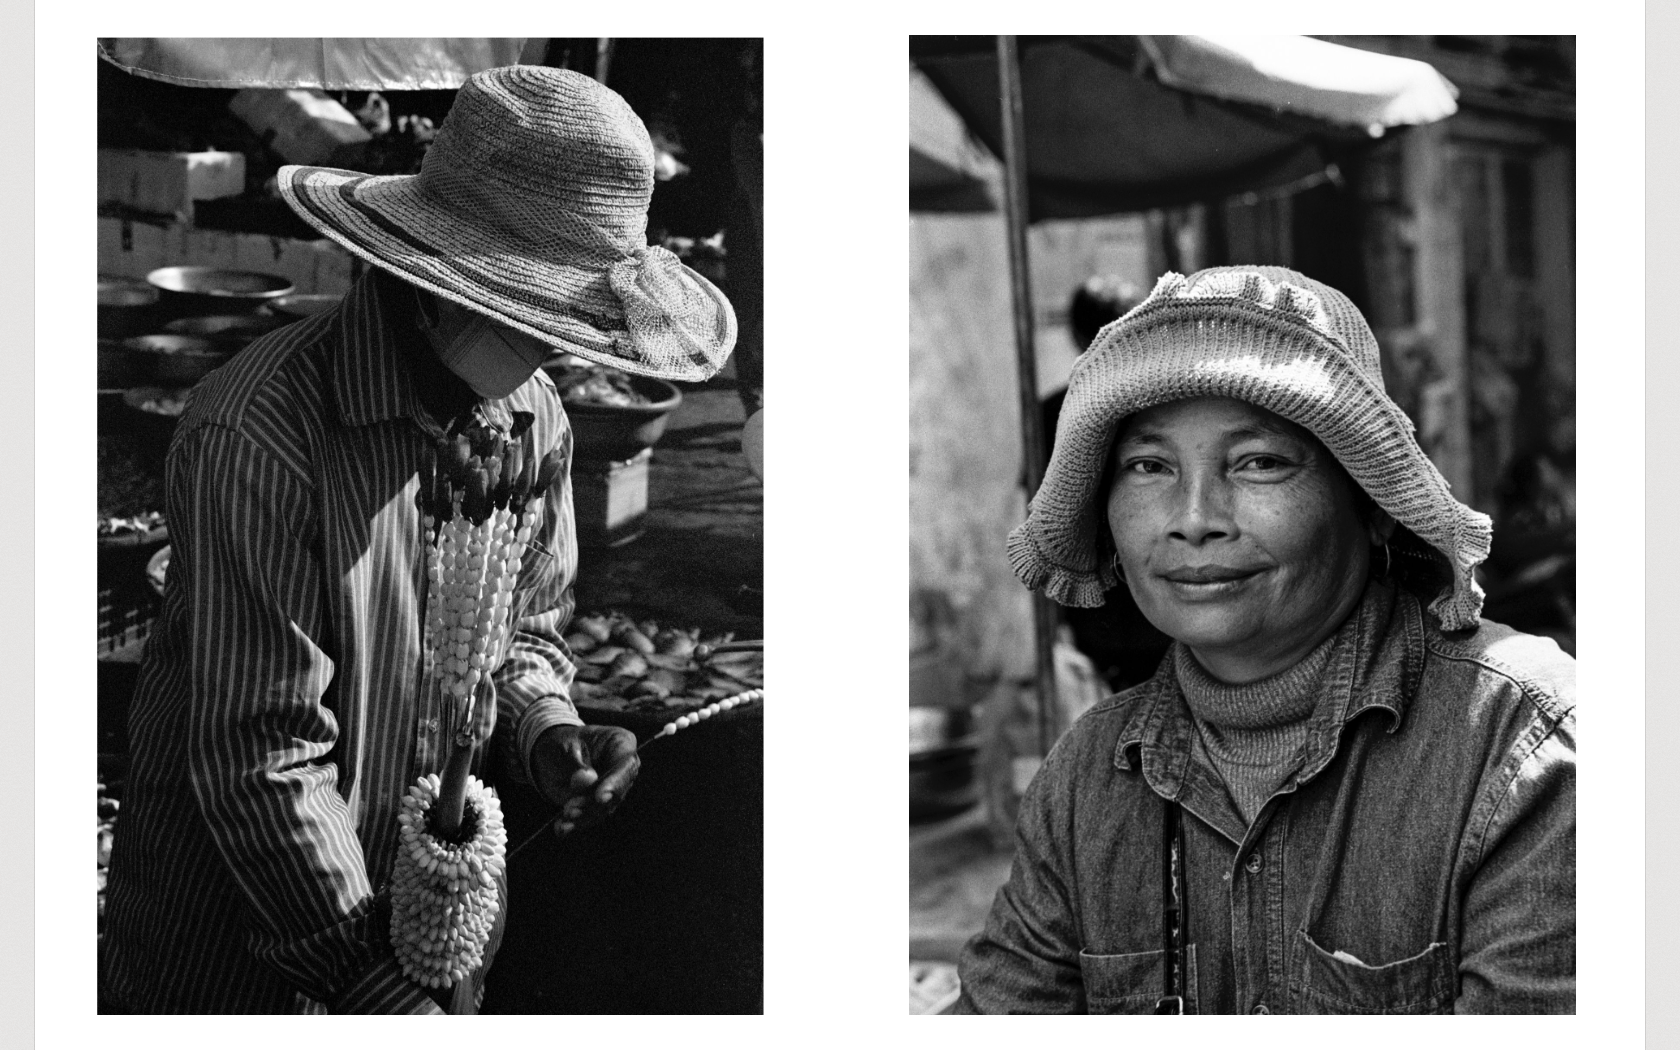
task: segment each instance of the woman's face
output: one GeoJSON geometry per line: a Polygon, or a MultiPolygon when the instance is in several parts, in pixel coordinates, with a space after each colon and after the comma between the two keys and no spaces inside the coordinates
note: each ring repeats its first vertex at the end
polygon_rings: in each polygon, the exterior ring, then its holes
{"type": "Polygon", "coordinates": [[[1344,621],[1362,594],[1373,533],[1360,514],[1355,485],[1326,449],[1302,427],[1257,406],[1229,398],[1199,398],[1160,405],[1127,418],[1117,438],[1106,515],[1129,588],[1144,615],[1161,631],[1187,645],[1207,671],[1230,683],[1250,682],[1290,667],[1344,621]]]}

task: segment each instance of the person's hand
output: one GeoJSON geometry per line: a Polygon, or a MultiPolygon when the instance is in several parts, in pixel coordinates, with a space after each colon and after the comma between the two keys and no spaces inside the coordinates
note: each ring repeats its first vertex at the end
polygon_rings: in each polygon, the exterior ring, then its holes
{"type": "Polygon", "coordinates": [[[549,803],[562,808],[555,827],[562,834],[600,822],[616,809],[635,781],[639,768],[635,735],[624,728],[606,726],[554,726],[540,735],[532,750],[531,771],[537,789],[549,803]]]}

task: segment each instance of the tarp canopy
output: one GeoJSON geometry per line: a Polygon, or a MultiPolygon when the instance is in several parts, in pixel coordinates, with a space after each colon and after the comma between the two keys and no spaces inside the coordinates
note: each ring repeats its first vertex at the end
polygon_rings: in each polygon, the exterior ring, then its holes
{"type": "Polygon", "coordinates": [[[909,72],[910,186],[912,211],[991,211],[997,206],[991,187],[999,177],[1000,163],[978,143],[963,122],[922,74],[913,65],[909,72]]]}
{"type": "Polygon", "coordinates": [[[99,38],[98,46],[101,57],[130,73],[183,86],[214,88],[316,88],[326,90],[458,89],[473,73],[500,66],[540,62],[548,39],[504,38],[99,38]]]}
{"type": "MultiPolygon", "coordinates": [[[[1069,218],[1184,204],[1247,192],[1283,189],[1321,176],[1334,152],[1393,126],[1436,121],[1456,111],[1454,87],[1428,64],[1301,37],[1128,37],[1025,37],[1019,38],[1030,219],[1069,218]]],[[[995,37],[912,37],[911,59],[973,134],[997,156],[1003,155],[995,37]]],[[[912,156],[918,127],[935,126],[926,119],[912,123],[912,156]]]]}

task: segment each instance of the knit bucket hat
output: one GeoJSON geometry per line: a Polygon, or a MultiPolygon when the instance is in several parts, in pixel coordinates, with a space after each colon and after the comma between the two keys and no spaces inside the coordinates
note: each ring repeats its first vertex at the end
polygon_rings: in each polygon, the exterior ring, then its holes
{"type": "Polygon", "coordinates": [[[1417,443],[1412,422],[1385,393],[1376,341],[1361,314],[1342,293],[1285,268],[1223,266],[1191,275],[1165,274],[1145,301],[1103,330],[1074,366],[1059,419],[1051,460],[1025,522],[1009,535],[1008,556],[1019,579],[1063,605],[1094,607],[1120,582],[1110,562],[1114,549],[1104,513],[1106,464],[1122,419],[1143,409],[1180,399],[1224,396],[1255,404],[1306,428],[1332,453],[1359,486],[1419,542],[1416,553],[1433,559],[1450,581],[1429,605],[1445,630],[1475,627],[1483,595],[1472,573],[1491,548],[1491,520],[1451,497],[1448,484],[1417,443]]]}
{"type": "Polygon", "coordinates": [[[472,76],[458,93],[416,176],[373,176],[337,169],[291,165],[280,168],[277,185],[288,204],[307,222],[363,259],[413,284],[581,357],[633,373],[680,380],[704,380],[717,372],[736,342],[736,315],[720,291],[662,247],[646,245],[646,221],[654,180],[654,151],[646,128],[622,97],[585,75],[567,70],[522,65],[488,70],[472,76]]]}

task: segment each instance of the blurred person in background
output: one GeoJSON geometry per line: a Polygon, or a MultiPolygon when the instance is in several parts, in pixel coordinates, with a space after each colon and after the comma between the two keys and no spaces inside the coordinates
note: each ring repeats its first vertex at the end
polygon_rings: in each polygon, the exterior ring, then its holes
{"type": "MultiPolygon", "coordinates": [[[[1125,589],[1116,588],[1096,608],[1068,607],[1060,610],[1061,619],[1079,651],[1089,658],[1110,689],[1119,690],[1141,682],[1152,674],[1170,642],[1142,614],[1125,589]]],[[[1111,275],[1093,275],[1075,290],[1068,309],[1069,332],[1079,353],[1084,353],[1104,328],[1144,301],[1144,290],[1126,279],[1111,275]]],[[[1041,400],[1048,459],[1050,442],[1056,430],[1067,389],[1063,388],[1041,400]]]]}

